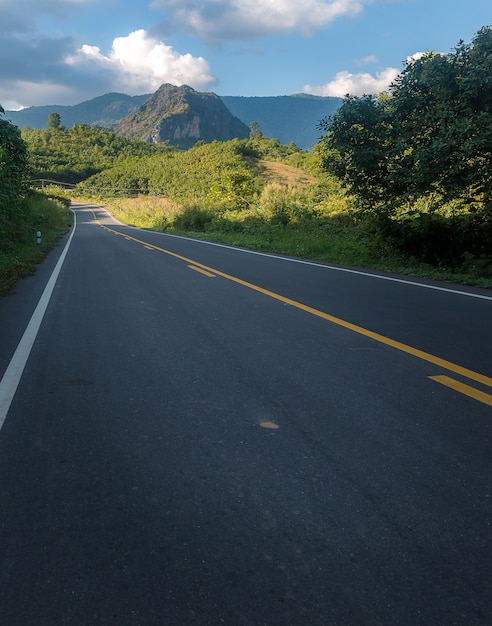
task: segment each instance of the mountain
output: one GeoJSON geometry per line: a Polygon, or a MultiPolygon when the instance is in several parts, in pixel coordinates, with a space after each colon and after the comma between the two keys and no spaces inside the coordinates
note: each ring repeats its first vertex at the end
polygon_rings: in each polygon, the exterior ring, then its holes
{"type": "Polygon", "coordinates": [[[137,138],[150,143],[159,143],[168,141],[170,145],[186,149],[194,145],[198,140],[211,141],[227,141],[234,138],[248,138],[250,129],[230,112],[222,100],[214,93],[198,92],[186,85],[178,87],[170,84],[164,84],[135,111],[111,127],[114,132],[127,138],[137,138]]]}
{"type": "MultiPolygon", "coordinates": [[[[219,97],[232,115],[237,117],[247,127],[253,122],[257,122],[261,131],[267,138],[275,138],[285,145],[294,142],[300,148],[310,150],[317,142],[320,135],[317,126],[321,119],[334,113],[342,102],[342,98],[323,97],[300,94],[286,96],[258,97],[223,96],[219,97]]],[[[133,97],[118,93],[110,93],[72,106],[53,105],[32,107],[18,111],[6,111],[6,118],[21,128],[26,125],[35,128],[46,128],[49,114],[57,111],[60,115],[62,125],[69,127],[76,123],[84,123],[108,128],[134,113],[154,95],[148,94],[133,97]]],[[[237,136],[244,136],[244,126],[237,136]]],[[[215,94],[210,94],[215,101],[215,94]]]]}
{"type": "Polygon", "coordinates": [[[266,137],[278,139],[283,145],[293,142],[300,148],[308,150],[312,148],[318,141],[321,135],[317,128],[318,123],[324,118],[334,113],[342,103],[342,98],[316,96],[305,94],[295,94],[290,96],[248,97],[222,96],[223,101],[232,113],[249,126],[253,122],[257,122],[261,131],[266,137]]]}
{"type": "Polygon", "coordinates": [[[130,96],[119,93],[109,93],[75,105],[57,105],[35,106],[17,111],[6,111],[6,118],[19,127],[28,126],[32,128],[47,128],[49,114],[53,112],[59,113],[62,126],[70,127],[74,124],[87,124],[104,127],[109,127],[134,111],[149,98],[149,94],[136,96],[130,96]]]}

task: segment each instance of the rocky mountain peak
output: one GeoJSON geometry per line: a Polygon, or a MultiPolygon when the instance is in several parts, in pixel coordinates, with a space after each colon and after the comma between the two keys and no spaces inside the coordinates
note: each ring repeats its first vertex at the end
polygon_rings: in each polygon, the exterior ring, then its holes
{"type": "Polygon", "coordinates": [[[230,112],[219,96],[210,92],[199,92],[187,85],[179,86],[164,84],[135,111],[121,120],[113,126],[113,131],[128,138],[136,138],[153,143],[167,142],[171,145],[183,148],[191,147],[197,140],[212,141],[227,141],[233,138],[246,138],[249,134],[249,128],[230,112]]]}

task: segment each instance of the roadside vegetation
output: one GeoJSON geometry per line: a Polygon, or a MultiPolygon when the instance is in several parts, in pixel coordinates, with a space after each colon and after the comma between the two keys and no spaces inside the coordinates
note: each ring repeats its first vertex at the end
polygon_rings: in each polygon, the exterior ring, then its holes
{"type": "Polygon", "coordinates": [[[133,226],[194,236],[251,248],[353,265],[405,269],[405,258],[374,233],[367,221],[359,219],[354,211],[353,199],[347,194],[335,177],[323,171],[319,155],[301,151],[295,145],[286,146],[267,138],[254,125],[249,139],[198,145],[184,152],[176,151],[121,164],[88,179],[76,187],[81,196],[104,204],[118,219],[133,226]]]}
{"type": "Polygon", "coordinates": [[[36,265],[55,244],[71,223],[71,217],[68,208],[70,200],[60,195],[58,189],[47,189],[43,192],[32,190],[29,185],[30,170],[27,145],[22,138],[18,128],[1,118],[4,111],[0,106],[0,295],[8,293],[18,279],[31,273],[36,265]],[[37,231],[42,233],[41,243],[37,242],[37,231]]]}
{"type": "MultiPolygon", "coordinates": [[[[52,231],[54,239],[67,228],[67,197],[98,201],[125,223],[154,230],[191,235],[225,243],[330,262],[380,269],[492,288],[492,28],[480,29],[471,44],[460,43],[449,55],[429,53],[407,65],[388,93],[380,96],[347,97],[334,115],[319,122],[323,137],[310,153],[265,137],[254,122],[248,139],[196,144],[187,150],[123,139],[110,132],[81,124],[65,129],[59,117],[51,116],[47,130],[19,129],[1,120],[2,156],[0,161],[1,201],[0,268],[23,266],[19,250],[33,240],[36,230],[52,231]],[[45,185],[43,193],[30,191],[29,181],[40,178],[57,180],[75,187],[71,193],[45,185]]],[[[43,252],[34,245],[32,254],[43,252]]]]}

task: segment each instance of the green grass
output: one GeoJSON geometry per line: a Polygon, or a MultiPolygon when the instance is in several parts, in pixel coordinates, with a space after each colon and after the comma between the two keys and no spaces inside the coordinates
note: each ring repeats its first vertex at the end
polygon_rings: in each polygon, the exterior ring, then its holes
{"type": "Polygon", "coordinates": [[[25,199],[19,199],[18,216],[14,223],[9,223],[10,228],[2,233],[2,237],[0,241],[0,296],[4,296],[11,292],[17,281],[21,278],[33,273],[37,264],[42,261],[64,233],[66,233],[72,222],[71,214],[68,210],[69,200],[60,197],[54,198],[44,194],[36,193],[25,199]],[[39,229],[42,235],[40,244],[38,244],[36,234],[39,229]]]}

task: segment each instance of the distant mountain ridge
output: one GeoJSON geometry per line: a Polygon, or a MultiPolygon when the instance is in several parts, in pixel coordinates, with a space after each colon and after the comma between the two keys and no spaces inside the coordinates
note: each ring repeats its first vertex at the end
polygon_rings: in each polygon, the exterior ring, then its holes
{"type": "Polygon", "coordinates": [[[74,124],[86,124],[108,128],[135,110],[149,98],[150,94],[131,96],[119,93],[109,93],[75,105],[53,105],[35,106],[17,111],[6,111],[6,118],[19,127],[28,126],[32,128],[48,128],[48,117],[51,112],[58,112],[63,126],[70,127],[74,124]]]}
{"type": "Polygon", "coordinates": [[[199,92],[186,85],[178,86],[164,84],[135,111],[122,119],[111,128],[115,133],[130,139],[137,138],[150,143],[162,143],[167,141],[171,145],[185,149],[192,147],[199,140],[208,141],[227,141],[237,137],[241,139],[249,137],[249,128],[230,112],[222,100],[214,93],[199,92]]]}
{"type": "MultiPolygon", "coordinates": [[[[317,127],[321,119],[334,113],[342,102],[341,98],[315,96],[304,94],[296,94],[288,96],[247,97],[239,96],[221,96],[220,98],[232,115],[236,117],[247,127],[253,122],[257,122],[262,132],[266,137],[278,139],[282,144],[294,143],[302,149],[311,149],[317,142],[320,136],[317,127]]],[[[110,128],[120,123],[122,119],[134,113],[156,94],[146,94],[138,96],[130,96],[119,93],[109,93],[75,105],[57,105],[35,106],[18,111],[6,111],[6,118],[21,128],[27,126],[34,128],[47,128],[48,117],[51,112],[59,113],[62,125],[69,127],[77,123],[81,123],[110,128]]]]}
{"type": "Polygon", "coordinates": [[[261,131],[266,137],[278,139],[281,143],[287,145],[293,142],[300,148],[309,150],[319,141],[321,134],[317,127],[322,119],[336,112],[342,102],[342,98],[316,96],[305,94],[295,94],[288,96],[253,97],[222,96],[222,99],[231,112],[249,126],[253,122],[258,122],[261,131]]]}

